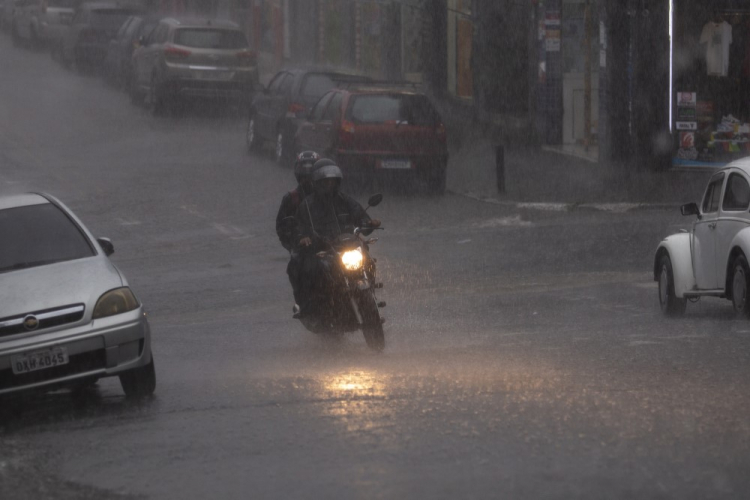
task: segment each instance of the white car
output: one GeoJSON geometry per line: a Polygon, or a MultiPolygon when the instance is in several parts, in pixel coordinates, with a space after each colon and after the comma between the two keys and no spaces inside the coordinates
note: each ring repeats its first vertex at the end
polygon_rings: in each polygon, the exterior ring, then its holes
{"type": "Polygon", "coordinates": [[[22,194],[0,197],[0,322],[0,395],[33,389],[46,390],[62,386],[82,388],[103,377],[118,376],[126,396],[138,398],[154,393],[156,382],[149,327],[143,308],[122,274],[108,258],[115,250],[107,238],[95,238],[63,204],[49,195],[22,194]]]}
{"type": "Polygon", "coordinates": [[[658,245],[654,262],[654,279],[658,282],[659,300],[662,311],[669,316],[678,316],[685,312],[687,300],[703,297],[717,297],[731,300],[735,311],[750,316],[750,303],[748,299],[748,286],[750,282],[750,267],[748,263],[750,255],[750,157],[733,162],[712,175],[700,206],[695,203],[683,204],[681,211],[683,215],[697,215],[691,232],[684,231],[666,238],[658,245]]]}

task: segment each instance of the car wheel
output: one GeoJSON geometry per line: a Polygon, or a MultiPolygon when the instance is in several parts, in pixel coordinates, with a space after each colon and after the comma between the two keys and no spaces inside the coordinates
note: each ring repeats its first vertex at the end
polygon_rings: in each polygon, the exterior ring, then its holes
{"type": "Polygon", "coordinates": [[[660,308],[663,314],[670,317],[675,317],[684,314],[686,307],[686,299],[679,299],[675,294],[673,269],[669,255],[665,255],[660,259],[659,270],[659,277],[658,286],[660,308]]]}
{"type": "Polygon", "coordinates": [[[247,148],[248,152],[256,152],[260,150],[262,145],[262,139],[257,135],[255,116],[250,116],[247,127],[246,136],[246,140],[247,148]]]}
{"type": "Polygon", "coordinates": [[[128,93],[132,104],[141,106],[144,103],[145,97],[144,93],[139,89],[135,77],[132,75],[130,75],[127,80],[126,84],[128,93]]]}
{"type": "Polygon", "coordinates": [[[444,195],[446,188],[447,165],[445,161],[441,161],[432,166],[434,167],[428,172],[427,179],[427,186],[430,193],[436,195],[444,195]]]}
{"type": "Polygon", "coordinates": [[[732,279],[731,283],[732,289],[732,302],[734,310],[738,315],[742,315],[750,317],[750,302],[748,299],[748,288],[750,272],[746,258],[740,254],[734,261],[732,269],[732,279]]]}
{"type": "Polygon", "coordinates": [[[152,353],[152,359],[147,365],[130,370],[119,375],[121,385],[126,396],[133,399],[140,399],[149,396],[154,393],[156,386],[155,364],[152,353]]]}
{"type": "Polygon", "coordinates": [[[160,116],[164,114],[165,106],[163,91],[159,87],[155,75],[153,75],[149,87],[149,104],[151,112],[154,116],[160,116]]]}

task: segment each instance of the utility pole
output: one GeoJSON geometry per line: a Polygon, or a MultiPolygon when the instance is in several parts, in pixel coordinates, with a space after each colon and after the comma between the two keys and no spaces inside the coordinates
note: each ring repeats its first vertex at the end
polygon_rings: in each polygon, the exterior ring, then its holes
{"type": "Polygon", "coordinates": [[[584,148],[587,153],[591,144],[591,116],[592,112],[591,107],[591,98],[592,86],[591,84],[592,70],[591,44],[593,32],[591,9],[591,0],[586,0],[584,12],[584,28],[585,32],[584,41],[584,127],[584,148]]]}

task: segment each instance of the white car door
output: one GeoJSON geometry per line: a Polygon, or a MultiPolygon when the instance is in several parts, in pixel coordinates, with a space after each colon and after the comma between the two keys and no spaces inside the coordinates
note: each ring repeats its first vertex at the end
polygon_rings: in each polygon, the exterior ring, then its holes
{"type": "Polygon", "coordinates": [[[713,290],[719,288],[719,283],[716,266],[716,231],[719,214],[719,204],[725,177],[725,172],[719,172],[710,179],[701,207],[701,216],[694,224],[692,245],[693,267],[696,280],[696,285],[699,290],[713,290]]]}
{"type": "Polygon", "coordinates": [[[716,265],[719,281],[719,288],[723,288],[724,280],[729,264],[728,259],[731,251],[730,247],[735,236],[739,231],[750,225],[750,213],[750,182],[742,171],[734,170],[729,172],[722,199],[720,211],[716,229],[716,265]]]}

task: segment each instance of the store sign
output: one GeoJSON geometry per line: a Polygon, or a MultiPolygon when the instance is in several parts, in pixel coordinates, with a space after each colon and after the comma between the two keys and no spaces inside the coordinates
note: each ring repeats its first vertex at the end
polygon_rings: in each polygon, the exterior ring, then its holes
{"type": "Polygon", "coordinates": [[[676,123],[676,129],[679,130],[686,130],[693,131],[697,130],[697,122],[685,122],[679,121],[677,122],[676,123]]]}
{"type": "Polygon", "coordinates": [[[544,23],[545,25],[545,48],[546,52],[561,52],[561,21],[559,12],[546,12],[544,23]]]}
{"type": "Polygon", "coordinates": [[[693,121],[697,119],[697,112],[696,108],[686,107],[678,107],[677,112],[677,120],[686,121],[693,121]]]}
{"type": "Polygon", "coordinates": [[[695,145],[695,132],[680,132],[680,148],[685,150],[693,148],[695,145]]]}
{"type": "Polygon", "coordinates": [[[690,107],[695,108],[697,104],[697,93],[693,92],[677,92],[677,107],[690,107]]]}

